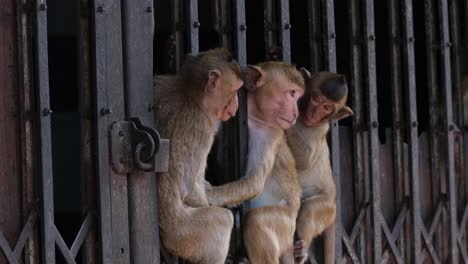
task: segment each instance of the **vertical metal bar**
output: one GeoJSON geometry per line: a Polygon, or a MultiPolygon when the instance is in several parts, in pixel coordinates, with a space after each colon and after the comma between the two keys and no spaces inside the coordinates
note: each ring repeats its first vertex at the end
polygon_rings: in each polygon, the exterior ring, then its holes
{"type": "MultiPolygon", "coordinates": [[[[93,105],[93,94],[91,84],[91,20],[88,13],[90,9],[90,0],[80,0],[80,11],[79,38],[78,42],[80,82],[79,94],[80,101],[79,109],[81,118],[81,149],[80,147],[81,164],[82,198],[82,213],[84,217],[88,212],[97,210],[96,189],[96,179],[95,162],[93,150],[94,146],[93,105]]],[[[97,262],[97,232],[94,224],[87,236],[83,248],[83,256],[85,263],[93,264],[97,262]]]]}
{"type": "MultiPolygon", "coordinates": [[[[349,30],[351,33],[351,39],[350,52],[352,60],[350,67],[352,84],[351,82],[351,89],[353,98],[353,102],[352,106],[354,114],[353,117],[353,138],[354,144],[353,151],[355,186],[355,204],[364,204],[366,207],[362,208],[358,208],[358,210],[368,210],[366,205],[369,200],[368,185],[365,175],[364,160],[364,149],[363,122],[364,122],[362,102],[363,102],[362,93],[363,82],[362,77],[362,47],[359,17],[359,4],[357,0],[353,0],[349,2],[349,30]]],[[[366,252],[366,244],[365,233],[364,231],[359,234],[359,253],[361,260],[365,260],[366,252]]],[[[366,230],[366,225],[364,220],[361,224],[362,230],[366,230]]],[[[338,251],[337,258],[342,252],[342,251],[338,251]]]]}
{"type": "Polygon", "coordinates": [[[181,63],[181,59],[183,52],[183,21],[184,23],[183,18],[181,10],[181,0],[173,0],[172,2],[171,0],[172,7],[171,5],[172,14],[173,28],[172,30],[174,35],[175,49],[175,55],[174,53],[175,59],[174,57],[175,70],[174,74],[176,72],[180,69],[181,63]]]}
{"type": "Polygon", "coordinates": [[[96,90],[95,115],[97,139],[97,168],[99,180],[99,194],[101,258],[103,263],[117,263],[121,264],[130,263],[128,217],[127,184],[127,176],[116,174],[110,165],[109,146],[108,138],[110,125],[115,121],[124,119],[124,103],[122,51],[121,15],[120,2],[115,2],[111,0],[95,0],[93,4],[95,58],[95,84],[96,90]]]}
{"type": "MultiPolygon", "coordinates": [[[[153,86],[153,2],[145,0],[122,0],[123,22],[123,39],[124,71],[126,118],[138,117],[147,126],[154,127],[153,86]]],[[[159,231],[157,219],[156,180],[154,172],[137,171],[129,175],[128,181],[130,237],[131,263],[159,263],[159,231]]]]}
{"type": "Polygon", "coordinates": [[[280,6],[279,8],[281,20],[282,21],[278,24],[282,27],[279,31],[281,32],[281,40],[282,56],[282,60],[288,63],[292,62],[291,61],[291,47],[290,32],[291,26],[290,22],[289,5],[289,0],[280,0],[280,6]]]}
{"type": "MultiPolygon", "coordinates": [[[[468,74],[468,51],[467,53],[468,47],[468,0],[463,0],[463,10],[462,8],[463,15],[461,15],[463,26],[464,24],[464,30],[462,34],[464,36],[463,39],[463,49],[464,53],[463,60],[463,65],[464,75],[468,74]]],[[[464,116],[464,120],[468,120],[468,116],[464,116]]],[[[463,125],[467,127],[468,127],[468,122],[463,125]]]]}
{"type": "Polygon", "coordinates": [[[418,129],[417,110],[415,64],[413,22],[413,15],[412,0],[405,0],[402,6],[404,17],[403,19],[404,23],[404,52],[405,86],[408,112],[407,125],[409,132],[409,174],[411,185],[411,211],[413,227],[412,230],[412,250],[414,253],[412,260],[413,263],[421,263],[421,233],[419,228],[422,224],[421,218],[420,194],[419,185],[420,180],[419,167],[419,144],[418,129]]]}
{"type": "MultiPolygon", "coordinates": [[[[37,197],[35,180],[37,180],[34,168],[34,130],[30,114],[34,112],[34,105],[32,97],[34,90],[32,81],[32,58],[31,54],[32,48],[32,32],[30,26],[32,18],[28,12],[20,8],[17,8],[17,30],[18,52],[18,59],[19,65],[18,69],[20,97],[21,125],[21,155],[22,159],[21,164],[23,203],[23,218],[26,222],[30,213],[35,207],[37,197]]],[[[35,224],[30,237],[26,243],[24,255],[26,263],[34,264],[39,262],[39,241],[37,229],[39,226],[35,224]]],[[[25,6],[27,0],[16,0],[16,7],[25,6]]]]}
{"type": "MultiPolygon", "coordinates": [[[[338,121],[331,121],[331,155],[333,171],[333,174],[335,178],[336,192],[336,212],[336,220],[333,226],[332,226],[325,231],[324,256],[325,263],[335,263],[337,260],[335,251],[342,252],[341,219],[340,188],[340,156],[339,133],[339,126],[338,121]]],[[[322,0],[322,5],[324,9],[323,13],[324,17],[324,33],[323,38],[325,51],[324,51],[327,71],[336,72],[337,68],[336,63],[336,45],[335,40],[336,36],[335,31],[334,2],[333,0],[322,0]]]]}
{"type": "Polygon", "coordinates": [[[378,103],[377,99],[376,66],[375,34],[374,21],[374,2],[370,0],[365,0],[364,5],[365,20],[364,29],[364,35],[366,39],[365,51],[366,63],[366,67],[365,72],[368,97],[368,124],[369,160],[369,173],[371,181],[372,221],[372,226],[374,235],[373,248],[373,263],[380,263],[382,255],[382,235],[380,219],[381,219],[380,204],[380,173],[379,150],[380,145],[378,137],[378,103]]]}
{"type": "MultiPolygon", "coordinates": [[[[403,111],[401,82],[402,78],[400,73],[401,67],[400,53],[401,54],[400,40],[399,5],[399,1],[392,0],[388,2],[388,8],[390,21],[389,26],[389,38],[391,41],[391,50],[389,58],[391,66],[390,70],[390,74],[392,94],[392,118],[393,126],[392,130],[393,146],[393,176],[395,180],[395,190],[397,199],[396,203],[396,207],[400,209],[402,208],[404,202],[405,192],[405,174],[403,168],[403,140],[402,135],[403,126],[402,111],[403,111]]],[[[405,258],[405,237],[406,233],[403,228],[399,234],[399,241],[398,245],[404,260],[405,258]]]]}
{"type": "Polygon", "coordinates": [[[246,25],[245,4],[245,0],[235,0],[236,26],[235,34],[236,40],[236,48],[237,60],[241,66],[246,66],[247,62],[246,32],[247,28],[246,25]]]}
{"type": "Polygon", "coordinates": [[[187,5],[188,11],[188,29],[189,27],[188,34],[189,48],[188,52],[193,53],[198,53],[199,51],[199,31],[200,23],[198,17],[198,0],[188,0],[188,7],[187,5]]]}
{"type": "Polygon", "coordinates": [[[39,174],[41,175],[42,208],[43,212],[42,225],[42,229],[43,245],[42,243],[43,263],[55,264],[55,247],[54,224],[53,182],[52,165],[51,118],[50,101],[49,94],[48,48],[47,35],[47,19],[46,4],[44,0],[37,0],[34,2],[35,10],[35,30],[36,40],[35,44],[36,60],[36,83],[38,91],[36,113],[38,124],[37,130],[38,134],[38,153],[37,162],[39,174]]]}
{"type": "MultiPolygon", "coordinates": [[[[218,12],[219,16],[219,20],[218,22],[220,34],[220,42],[222,46],[227,48],[231,48],[231,32],[230,28],[231,14],[230,5],[228,4],[228,0],[219,0],[220,2],[221,3],[214,8],[219,8],[218,12]]],[[[217,3],[218,0],[214,1],[217,3]]]]}
{"type": "MultiPolygon", "coordinates": [[[[336,36],[335,31],[334,3],[333,0],[322,0],[322,5],[325,9],[323,12],[324,30],[323,40],[324,42],[324,49],[326,66],[325,68],[329,71],[336,72],[336,45],[335,40],[336,36]]],[[[333,130],[333,125],[332,128],[333,130]]]]}
{"type": "MultiPolygon", "coordinates": [[[[239,107],[235,122],[236,122],[236,135],[238,144],[236,148],[236,177],[237,179],[241,178],[244,174],[246,166],[248,154],[248,143],[249,137],[248,137],[247,114],[247,92],[243,89],[241,89],[238,94],[239,103],[239,107]]],[[[235,46],[237,59],[242,68],[247,65],[247,45],[246,29],[247,31],[246,23],[245,4],[245,0],[234,0],[235,6],[235,46]]],[[[245,205],[237,215],[236,213],[236,225],[240,226],[244,213],[245,205]]],[[[240,240],[238,244],[241,244],[243,240],[241,231],[239,235],[240,240]]],[[[241,255],[246,255],[246,252],[240,252],[241,255]]],[[[241,251],[243,251],[245,247],[241,247],[241,251]]]]}
{"type": "MultiPolygon", "coordinates": [[[[454,121],[459,127],[463,126],[464,119],[463,115],[464,109],[462,87],[462,70],[461,59],[463,55],[462,50],[462,45],[460,28],[460,12],[461,2],[457,1],[449,1],[450,32],[452,44],[451,61],[452,62],[453,94],[452,101],[454,105],[453,110],[456,112],[454,121]]],[[[463,183],[468,177],[463,177],[466,166],[464,163],[463,136],[462,132],[458,138],[459,144],[455,144],[455,153],[459,154],[455,156],[456,168],[455,177],[461,179],[457,186],[464,186],[463,183]]],[[[462,202],[464,198],[463,195],[463,188],[458,189],[456,197],[458,201],[462,202]]]]}
{"type": "Polygon", "coordinates": [[[461,65],[460,60],[462,55],[461,51],[461,47],[459,13],[459,5],[458,1],[449,1],[449,20],[450,25],[449,27],[451,43],[451,58],[453,85],[453,102],[454,106],[453,108],[455,112],[454,121],[457,124],[461,126],[463,122],[463,117],[462,113],[463,109],[462,99],[461,84],[462,80],[461,75],[461,65]]]}
{"type": "Polygon", "coordinates": [[[401,101],[402,95],[402,91],[401,87],[402,83],[400,54],[401,54],[400,40],[399,15],[398,0],[390,0],[388,3],[390,20],[389,27],[391,46],[390,60],[391,64],[390,74],[392,93],[392,100],[393,144],[394,151],[393,156],[394,160],[393,167],[394,177],[396,180],[396,189],[398,201],[398,208],[401,208],[401,200],[404,195],[403,163],[402,142],[403,142],[402,135],[403,121],[402,116],[403,106],[401,101]]]}
{"type": "Polygon", "coordinates": [[[318,1],[311,0],[313,1],[307,1],[307,8],[308,24],[309,40],[310,60],[310,64],[313,72],[317,72],[321,68],[320,63],[320,42],[319,44],[320,38],[320,17],[317,5],[318,1]]]}
{"type": "Polygon", "coordinates": [[[452,85],[450,51],[451,46],[450,39],[448,7],[447,0],[439,0],[439,16],[441,20],[439,23],[440,28],[441,52],[441,62],[442,66],[441,70],[443,91],[444,122],[445,141],[446,145],[445,153],[446,157],[446,176],[448,177],[449,217],[449,242],[450,252],[449,254],[451,263],[459,263],[458,249],[457,244],[458,225],[457,214],[457,204],[456,195],[457,191],[455,178],[454,157],[454,133],[455,127],[453,117],[453,111],[452,104],[453,100],[452,95],[452,85]]]}
{"type": "Polygon", "coordinates": [[[266,58],[271,59],[272,59],[275,47],[275,40],[276,40],[274,31],[276,26],[274,18],[275,18],[274,0],[264,0],[264,33],[266,58]]]}
{"type": "MultiPolygon", "coordinates": [[[[426,34],[425,38],[426,42],[427,75],[429,118],[429,137],[430,159],[430,167],[432,191],[432,204],[437,205],[439,202],[440,193],[443,188],[442,188],[440,152],[440,141],[439,137],[440,131],[439,127],[440,117],[440,112],[438,108],[440,104],[438,78],[436,52],[435,20],[434,16],[435,10],[432,0],[425,0],[425,30],[426,34]]],[[[443,238],[443,232],[441,227],[439,227],[436,233],[436,238],[435,242],[442,251],[446,251],[448,247],[443,238]]]]}

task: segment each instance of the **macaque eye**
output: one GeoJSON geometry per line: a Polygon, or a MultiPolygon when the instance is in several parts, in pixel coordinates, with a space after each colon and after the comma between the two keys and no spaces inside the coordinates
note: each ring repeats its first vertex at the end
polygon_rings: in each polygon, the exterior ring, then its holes
{"type": "Polygon", "coordinates": [[[332,106],[331,106],[327,104],[323,106],[325,107],[324,108],[326,111],[330,111],[331,113],[332,109],[332,106]]]}
{"type": "Polygon", "coordinates": [[[296,94],[296,91],[295,90],[291,90],[289,93],[291,96],[292,97],[294,98],[296,94]]]}

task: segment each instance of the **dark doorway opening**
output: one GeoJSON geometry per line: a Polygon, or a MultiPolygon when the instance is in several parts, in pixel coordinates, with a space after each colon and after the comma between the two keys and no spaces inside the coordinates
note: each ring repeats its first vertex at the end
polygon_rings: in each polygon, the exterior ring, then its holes
{"type": "MultiPolygon", "coordinates": [[[[80,155],[80,134],[79,87],[80,83],[78,59],[79,29],[79,0],[68,1],[50,0],[46,2],[48,9],[48,26],[50,98],[52,112],[52,137],[54,201],[54,210],[55,224],[66,243],[70,248],[81,225],[81,200],[80,155]]],[[[61,253],[56,248],[57,263],[66,263],[61,253]]],[[[81,263],[81,254],[77,254],[77,262],[81,263]]]]}

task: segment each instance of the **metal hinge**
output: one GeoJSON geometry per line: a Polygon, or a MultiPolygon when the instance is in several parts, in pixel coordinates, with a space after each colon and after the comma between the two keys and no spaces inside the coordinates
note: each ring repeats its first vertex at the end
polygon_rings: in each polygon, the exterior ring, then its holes
{"type": "Polygon", "coordinates": [[[169,156],[169,140],[160,138],[159,133],[154,129],[143,125],[139,118],[132,118],[128,121],[116,121],[112,124],[110,132],[111,154],[112,163],[115,171],[120,174],[125,174],[135,172],[138,170],[158,172],[165,172],[168,170],[169,156]]]}

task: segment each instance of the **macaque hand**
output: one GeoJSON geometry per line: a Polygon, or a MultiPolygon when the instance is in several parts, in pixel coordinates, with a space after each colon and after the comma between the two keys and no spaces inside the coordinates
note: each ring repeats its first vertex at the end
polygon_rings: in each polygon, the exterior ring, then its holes
{"type": "Polygon", "coordinates": [[[307,260],[308,254],[308,249],[304,240],[299,240],[295,242],[294,247],[294,255],[295,263],[302,264],[307,260]]]}

